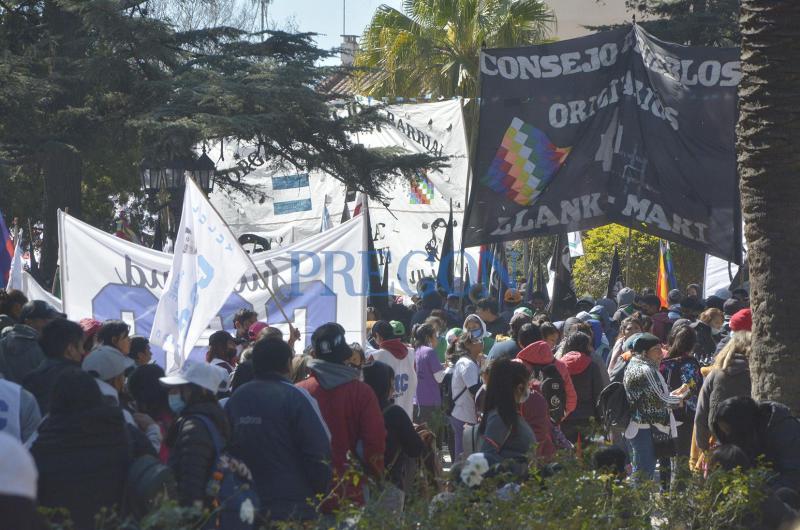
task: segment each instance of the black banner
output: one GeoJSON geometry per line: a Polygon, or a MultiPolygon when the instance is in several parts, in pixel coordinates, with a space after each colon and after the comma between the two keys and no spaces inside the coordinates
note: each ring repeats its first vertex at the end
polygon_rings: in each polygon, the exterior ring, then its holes
{"type": "Polygon", "coordinates": [[[741,262],[741,226],[735,153],[736,87],[741,76],[738,49],[686,47],[659,41],[635,26],[551,44],[521,48],[484,50],[480,56],[481,84],[479,139],[471,192],[463,232],[465,246],[587,229],[615,222],[737,262],[741,262]]]}

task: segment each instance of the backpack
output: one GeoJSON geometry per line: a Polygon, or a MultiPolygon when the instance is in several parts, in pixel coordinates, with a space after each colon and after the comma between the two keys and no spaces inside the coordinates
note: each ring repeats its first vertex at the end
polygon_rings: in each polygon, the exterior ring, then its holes
{"type": "Polygon", "coordinates": [[[440,390],[443,410],[446,416],[451,416],[452,413],[455,407],[456,402],[467,389],[466,387],[457,395],[454,397],[452,393],[452,383],[454,370],[445,374],[440,386],[440,390]]]}
{"type": "Polygon", "coordinates": [[[175,498],[176,484],[174,476],[170,468],[162,463],[159,459],[151,455],[143,455],[134,459],[129,468],[126,480],[124,502],[125,512],[130,514],[138,520],[160,504],[165,498],[175,498]]]}
{"type": "Polygon", "coordinates": [[[197,419],[205,425],[212,438],[217,457],[207,484],[206,494],[212,501],[213,512],[210,519],[203,529],[250,530],[257,527],[255,518],[260,508],[260,500],[255,488],[251,472],[245,463],[224,451],[223,439],[216,426],[210,419],[202,415],[188,416],[197,419]]]}
{"type": "Polygon", "coordinates": [[[603,389],[599,395],[596,409],[599,413],[601,423],[609,430],[625,430],[630,422],[630,404],[627,397],[623,383],[618,381],[613,381],[603,389]]]}
{"type": "Polygon", "coordinates": [[[610,382],[614,382],[623,383],[625,371],[630,361],[620,358],[620,359],[615,366],[609,375],[610,382]]]}
{"type": "Polygon", "coordinates": [[[560,424],[565,415],[566,401],[566,392],[563,379],[554,362],[547,365],[533,365],[532,377],[539,382],[539,389],[547,402],[549,414],[552,421],[556,424],[560,424]]]}

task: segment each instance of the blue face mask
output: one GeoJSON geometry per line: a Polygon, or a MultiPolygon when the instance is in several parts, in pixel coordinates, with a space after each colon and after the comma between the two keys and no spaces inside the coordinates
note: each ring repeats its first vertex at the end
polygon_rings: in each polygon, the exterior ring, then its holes
{"type": "Polygon", "coordinates": [[[177,415],[179,415],[185,407],[186,405],[183,399],[180,394],[168,394],[168,403],[171,410],[177,415]]]}
{"type": "Polygon", "coordinates": [[[480,339],[483,335],[483,330],[480,328],[472,330],[470,332],[471,337],[475,339],[480,339]]]}

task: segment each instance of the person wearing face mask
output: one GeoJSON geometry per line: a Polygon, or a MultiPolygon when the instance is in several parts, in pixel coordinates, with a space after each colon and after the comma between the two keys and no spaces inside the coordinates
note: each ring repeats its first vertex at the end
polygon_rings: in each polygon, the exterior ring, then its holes
{"type": "Polygon", "coordinates": [[[506,359],[500,359],[493,362],[490,369],[483,416],[479,429],[480,439],[480,450],[486,457],[490,464],[506,463],[510,464],[512,471],[524,474],[527,468],[528,455],[537,442],[533,432],[519,412],[521,406],[530,398],[529,373],[523,364],[506,359]]]}
{"type": "Polygon", "coordinates": [[[168,402],[170,408],[177,417],[167,436],[167,444],[170,450],[169,465],[174,472],[177,485],[177,501],[182,506],[206,506],[206,489],[217,455],[213,437],[210,429],[216,429],[225,446],[231,437],[228,420],[216,397],[218,392],[228,390],[228,375],[223,368],[200,362],[186,360],[178,374],[160,378],[161,383],[169,388],[168,402]]]}
{"type": "Polygon", "coordinates": [[[465,331],[458,340],[456,347],[458,358],[454,365],[451,383],[451,389],[454,405],[450,418],[450,423],[453,431],[454,441],[453,461],[457,460],[463,452],[463,433],[465,425],[474,425],[478,423],[475,401],[475,397],[481,386],[480,367],[483,349],[482,335],[474,333],[481,330],[467,330],[465,323],[465,331]]]}

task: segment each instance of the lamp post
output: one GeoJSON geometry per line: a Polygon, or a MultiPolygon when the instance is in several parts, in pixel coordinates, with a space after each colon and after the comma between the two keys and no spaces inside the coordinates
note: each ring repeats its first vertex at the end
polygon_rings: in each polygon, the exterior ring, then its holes
{"type": "MultiPolygon", "coordinates": [[[[160,202],[155,209],[159,216],[158,224],[160,229],[161,219],[160,212],[166,208],[169,214],[167,230],[173,237],[176,230],[180,216],[186,177],[192,178],[207,195],[213,191],[216,168],[214,163],[206,153],[204,149],[201,155],[196,160],[192,157],[178,158],[162,163],[152,161],[145,159],[140,166],[140,176],[142,188],[149,197],[157,197],[160,202]]],[[[160,246],[157,240],[154,247],[160,246]]]]}

